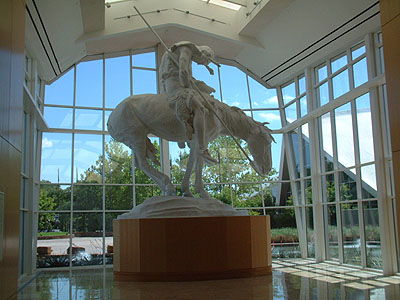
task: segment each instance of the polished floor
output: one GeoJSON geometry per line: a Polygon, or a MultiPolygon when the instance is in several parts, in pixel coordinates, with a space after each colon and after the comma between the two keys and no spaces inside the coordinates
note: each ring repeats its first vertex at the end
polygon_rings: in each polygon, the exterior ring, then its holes
{"type": "Polygon", "coordinates": [[[177,282],[122,282],[114,281],[112,268],[87,269],[60,271],[41,271],[37,274],[20,282],[19,293],[10,299],[30,300],[35,299],[45,300],[50,299],[78,299],[197,299],[353,299],[400,299],[400,276],[384,277],[380,272],[368,271],[332,263],[317,263],[309,259],[286,259],[284,260],[275,260],[273,264],[273,275],[251,278],[209,281],[177,282]]]}

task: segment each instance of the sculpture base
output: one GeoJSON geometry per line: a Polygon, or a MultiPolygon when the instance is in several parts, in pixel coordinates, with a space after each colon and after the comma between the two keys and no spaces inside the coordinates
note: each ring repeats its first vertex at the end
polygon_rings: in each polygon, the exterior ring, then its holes
{"type": "Polygon", "coordinates": [[[113,221],[114,231],[114,280],[151,281],[177,281],[200,280],[221,279],[267,275],[272,274],[272,264],[270,242],[270,216],[226,216],[222,217],[163,218],[137,219],[121,219],[113,221]]]}

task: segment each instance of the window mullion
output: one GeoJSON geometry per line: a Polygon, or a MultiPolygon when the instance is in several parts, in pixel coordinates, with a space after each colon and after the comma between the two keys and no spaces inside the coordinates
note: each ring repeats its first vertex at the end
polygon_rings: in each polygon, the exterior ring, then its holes
{"type": "MultiPolygon", "coordinates": [[[[293,200],[293,203],[295,207],[295,216],[296,224],[298,231],[299,242],[301,254],[303,258],[307,258],[307,243],[306,234],[304,230],[304,224],[305,220],[302,217],[302,210],[299,206],[298,191],[297,185],[295,181],[296,176],[295,171],[294,155],[293,150],[293,145],[290,133],[286,132],[282,134],[283,136],[288,167],[293,200]]],[[[277,87],[277,93],[278,101],[280,109],[281,117],[281,121],[282,127],[287,123],[284,109],[282,91],[281,87],[277,87]]]]}
{"type": "MultiPolygon", "coordinates": [[[[380,231],[383,271],[384,275],[390,275],[399,271],[397,262],[396,239],[396,234],[394,226],[396,222],[393,212],[394,209],[390,191],[391,182],[387,175],[389,172],[385,163],[385,149],[384,138],[385,118],[380,110],[380,101],[384,106],[383,99],[379,99],[378,88],[373,86],[370,91],[371,119],[372,123],[374,150],[375,168],[377,184],[378,211],[380,231]]],[[[375,66],[374,47],[373,39],[371,35],[366,35],[366,43],[369,81],[378,73],[375,66]]]]}

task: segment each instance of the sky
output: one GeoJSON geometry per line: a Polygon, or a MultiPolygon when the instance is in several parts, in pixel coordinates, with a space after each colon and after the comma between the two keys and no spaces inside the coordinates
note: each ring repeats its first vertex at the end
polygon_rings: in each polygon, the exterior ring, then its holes
{"type": "MultiPolygon", "coordinates": [[[[44,107],[44,116],[50,128],[93,130],[106,130],[106,122],[113,108],[131,94],[130,82],[132,77],[132,94],[157,93],[157,78],[155,58],[155,52],[132,55],[132,70],[129,56],[106,58],[104,67],[102,60],[83,62],[77,65],[76,69],[75,120],[73,119],[74,85],[74,68],[69,71],[45,89],[45,104],[70,107],[44,107]],[[103,76],[104,78],[104,94],[103,91],[103,76]]],[[[276,90],[266,88],[237,68],[232,66],[222,65],[219,70],[221,81],[221,89],[219,84],[218,69],[214,64],[209,65],[214,69],[214,75],[210,75],[207,69],[203,66],[193,63],[193,75],[197,80],[202,80],[215,89],[214,97],[232,106],[236,106],[244,110],[246,114],[261,122],[269,122],[268,127],[273,130],[278,130],[282,127],[276,90]],[[251,108],[256,110],[251,113],[251,108]]],[[[101,135],[89,134],[76,134],[73,142],[71,133],[43,133],[41,179],[50,181],[67,183],[71,182],[71,176],[75,177],[94,164],[102,152],[103,139],[101,135]],[[72,145],[74,141],[74,171],[71,170],[72,158],[72,145]]],[[[305,77],[299,79],[297,91],[295,83],[289,84],[282,89],[284,105],[293,102],[285,108],[287,120],[291,122],[307,113],[307,102],[305,96],[294,101],[298,97],[305,92],[305,77]]],[[[347,62],[346,56],[341,56],[332,60],[330,65],[332,72],[340,71],[332,80],[332,88],[333,98],[339,97],[350,90],[348,69],[342,70],[347,62]]],[[[362,58],[353,66],[354,86],[357,87],[368,80],[366,58],[362,58]]],[[[272,145],[273,167],[279,171],[282,142],[282,136],[274,134],[276,142],[272,145]]],[[[316,89],[322,105],[329,101],[328,83],[324,83],[316,89]]],[[[327,65],[317,68],[316,75],[317,83],[327,79],[327,65]]],[[[179,149],[176,143],[170,142],[170,156],[173,162],[179,157],[179,149]]],[[[351,52],[351,58],[355,59],[366,52],[364,46],[351,52]]]]}

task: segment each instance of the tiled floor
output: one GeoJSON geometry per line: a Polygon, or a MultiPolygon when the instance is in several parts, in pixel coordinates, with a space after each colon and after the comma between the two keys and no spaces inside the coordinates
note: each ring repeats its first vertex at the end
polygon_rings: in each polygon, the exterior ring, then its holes
{"type": "Polygon", "coordinates": [[[273,260],[273,275],[251,278],[209,281],[177,282],[119,282],[113,280],[113,272],[111,268],[62,271],[43,271],[34,277],[25,279],[21,284],[20,292],[12,299],[29,300],[38,299],[42,300],[65,299],[129,299],[261,299],[400,299],[400,276],[384,277],[381,273],[340,266],[332,263],[316,263],[312,260],[306,259],[273,260]]]}

